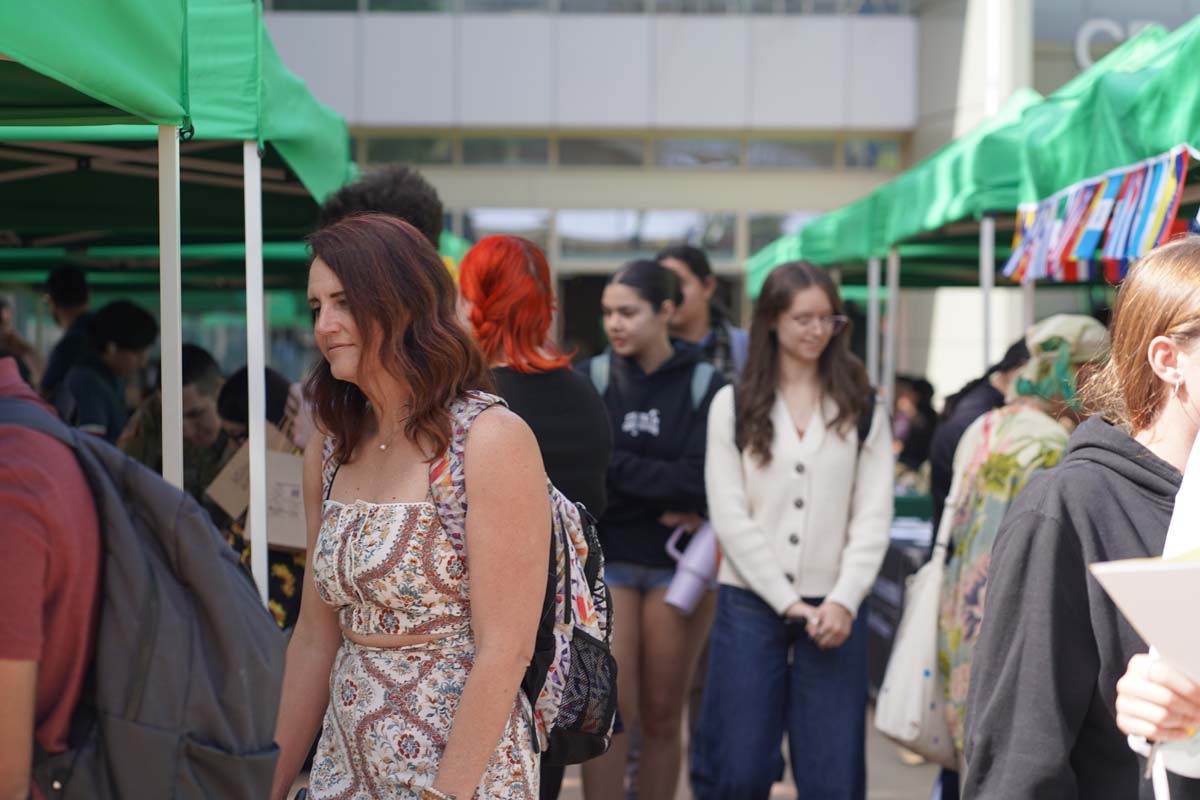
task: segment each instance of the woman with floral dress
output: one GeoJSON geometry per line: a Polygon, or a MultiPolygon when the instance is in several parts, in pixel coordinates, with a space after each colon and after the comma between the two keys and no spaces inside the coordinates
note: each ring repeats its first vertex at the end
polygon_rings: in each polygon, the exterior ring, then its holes
{"type": "MultiPolygon", "coordinates": [[[[1060,419],[1073,420],[1077,369],[1104,354],[1109,340],[1102,325],[1088,316],[1055,315],[1032,327],[1025,337],[1031,357],[1014,382],[1016,397],[1010,404],[983,415],[968,428],[956,450],[954,480],[940,524],[949,527],[949,553],[942,594],[939,628],[939,659],[949,725],[958,752],[962,754],[964,713],[973,652],[983,618],[991,550],[1001,523],[1011,503],[1034,475],[1057,464],[1066,450],[1068,433],[1060,419]]],[[[954,777],[943,775],[943,791],[954,777]]]]}
{"type": "Polygon", "coordinates": [[[395,217],[371,214],[348,218],[314,233],[308,291],[321,356],[307,384],[321,432],[306,447],[304,476],[309,555],[299,621],[290,641],[276,735],[280,750],[271,798],[284,799],[317,732],[321,732],[308,787],[313,800],[448,800],[532,800],[538,796],[538,762],[530,703],[519,686],[534,649],[549,559],[550,513],[545,474],[536,440],[526,424],[487,391],[491,384],[484,357],[457,317],[455,287],[433,247],[411,226],[395,217]],[[447,517],[445,498],[465,494],[469,501],[465,519],[447,517]]]}

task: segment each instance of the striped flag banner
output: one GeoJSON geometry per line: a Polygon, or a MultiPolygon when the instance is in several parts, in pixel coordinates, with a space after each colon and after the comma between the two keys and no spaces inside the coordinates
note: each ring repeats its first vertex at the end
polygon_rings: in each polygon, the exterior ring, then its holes
{"type": "Polygon", "coordinates": [[[1109,221],[1117,198],[1128,175],[1113,175],[1105,178],[1098,187],[1088,212],[1087,218],[1072,252],[1072,256],[1077,260],[1089,260],[1094,257],[1109,221]]]}
{"type": "Polygon", "coordinates": [[[1181,202],[1190,163],[1190,151],[1184,146],[1174,154],[1171,172],[1172,187],[1170,193],[1164,195],[1165,207],[1161,213],[1158,228],[1148,245],[1147,250],[1164,243],[1170,236],[1181,202]]]}
{"type": "Polygon", "coordinates": [[[1014,228],[1014,234],[1011,246],[1011,253],[1002,271],[1004,277],[1015,280],[1022,280],[1028,259],[1031,232],[1033,220],[1036,213],[1037,206],[1032,204],[1019,207],[1016,213],[1014,228]]]}
{"type": "Polygon", "coordinates": [[[1067,197],[1065,220],[1052,252],[1051,258],[1053,271],[1060,275],[1064,282],[1073,282],[1079,279],[1077,261],[1072,259],[1074,248],[1083,230],[1085,220],[1093,198],[1097,193],[1098,183],[1078,185],[1067,197]]]}
{"type": "Polygon", "coordinates": [[[1052,200],[1045,200],[1040,203],[1037,210],[1033,234],[1033,245],[1031,249],[1030,260],[1026,270],[1027,281],[1033,281],[1048,277],[1047,266],[1047,259],[1054,228],[1057,220],[1057,203],[1052,200]]]}
{"type": "Polygon", "coordinates": [[[1125,250],[1129,235],[1129,230],[1136,205],[1148,172],[1148,167],[1140,167],[1127,175],[1115,206],[1103,251],[1103,258],[1105,262],[1106,277],[1111,283],[1119,280],[1121,265],[1126,259],[1125,250]]]}
{"type": "Polygon", "coordinates": [[[1144,185],[1134,216],[1130,235],[1126,245],[1125,253],[1126,259],[1131,260],[1138,258],[1145,252],[1142,248],[1147,227],[1151,225],[1151,216],[1170,165],[1170,157],[1157,160],[1150,165],[1147,181],[1144,185]]]}

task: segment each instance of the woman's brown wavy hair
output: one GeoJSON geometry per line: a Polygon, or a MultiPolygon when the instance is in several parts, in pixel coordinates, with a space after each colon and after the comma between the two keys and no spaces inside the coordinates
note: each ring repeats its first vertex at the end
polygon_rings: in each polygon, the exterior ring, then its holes
{"type": "MultiPolygon", "coordinates": [[[[736,386],[736,408],[735,439],[739,449],[748,450],[764,466],[770,463],[774,431],[771,414],[779,384],[779,347],[775,327],[777,320],[790,308],[797,293],[815,286],[826,294],[834,315],[844,315],[844,308],[835,285],[824,270],[808,262],[799,261],[782,264],[773,270],[764,283],[756,303],[751,327],[748,359],[741,378],[736,386]]],[[[832,338],[818,360],[818,372],[823,394],[833,399],[838,409],[836,417],[825,422],[844,436],[853,432],[861,415],[870,412],[875,401],[863,363],[849,349],[853,325],[849,323],[832,338]]]]}
{"type": "MultiPolygon", "coordinates": [[[[405,424],[405,435],[429,452],[431,461],[443,455],[452,436],[449,402],[472,390],[490,391],[493,385],[483,356],[471,335],[458,320],[456,288],[441,258],[420,232],[399,218],[382,214],[366,214],[349,217],[320,230],[308,238],[314,260],[321,259],[341,281],[349,310],[363,338],[363,357],[368,368],[378,368],[411,387],[412,411],[405,424]]],[[[366,396],[356,384],[335,379],[324,357],[315,364],[306,382],[306,392],[313,402],[319,426],[336,440],[335,457],[342,463],[349,461],[369,426],[371,413],[366,396]]]]}
{"type": "Polygon", "coordinates": [[[1149,252],[1132,267],[1119,290],[1110,325],[1111,353],[1104,366],[1084,383],[1081,393],[1085,408],[1136,433],[1146,430],[1155,422],[1165,405],[1169,394],[1168,386],[1153,372],[1148,359],[1149,344],[1155,337],[1166,336],[1185,346],[1200,337],[1200,236],[1189,235],[1172,241],[1149,252]]]}

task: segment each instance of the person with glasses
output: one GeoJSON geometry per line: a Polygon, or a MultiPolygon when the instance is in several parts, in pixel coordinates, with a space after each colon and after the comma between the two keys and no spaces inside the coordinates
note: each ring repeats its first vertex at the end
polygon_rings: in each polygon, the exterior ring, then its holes
{"type": "Polygon", "coordinates": [[[693,788],[697,799],[765,800],[782,768],[781,740],[786,732],[798,796],[853,800],[865,798],[865,723],[867,695],[867,630],[859,606],[872,586],[886,550],[892,513],[894,455],[886,410],[875,398],[862,362],[849,351],[850,326],[834,284],[826,272],[804,261],[779,265],[765,281],[752,320],[749,357],[740,381],[716,393],[709,416],[705,478],[710,515],[723,554],[707,681],[692,766],[693,788]]]}

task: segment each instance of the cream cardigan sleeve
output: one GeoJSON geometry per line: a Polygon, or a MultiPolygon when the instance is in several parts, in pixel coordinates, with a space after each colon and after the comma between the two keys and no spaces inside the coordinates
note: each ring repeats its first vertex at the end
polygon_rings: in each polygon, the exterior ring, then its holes
{"type": "Polygon", "coordinates": [[[877,403],[870,431],[858,455],[846,540],[842,553],[837,581],[825,600],[839,603],[855,615],[861,602],[873,585],[888,547],[894,507],[894,459],[890,424],[883,403],[877,403]]]}
{"type": "Polygon", "coordinates": [[[735,444],[733,386],[726,386],[717,393],[712,402],[709,415],[705,473],[705,480],[710,516],[724,558],[728,559],[749,588],[781,615],[800,598],[785,574],[784,567],[776,556],[768,534],[751,516],[746,491],[741,452],[735,444]]]}

